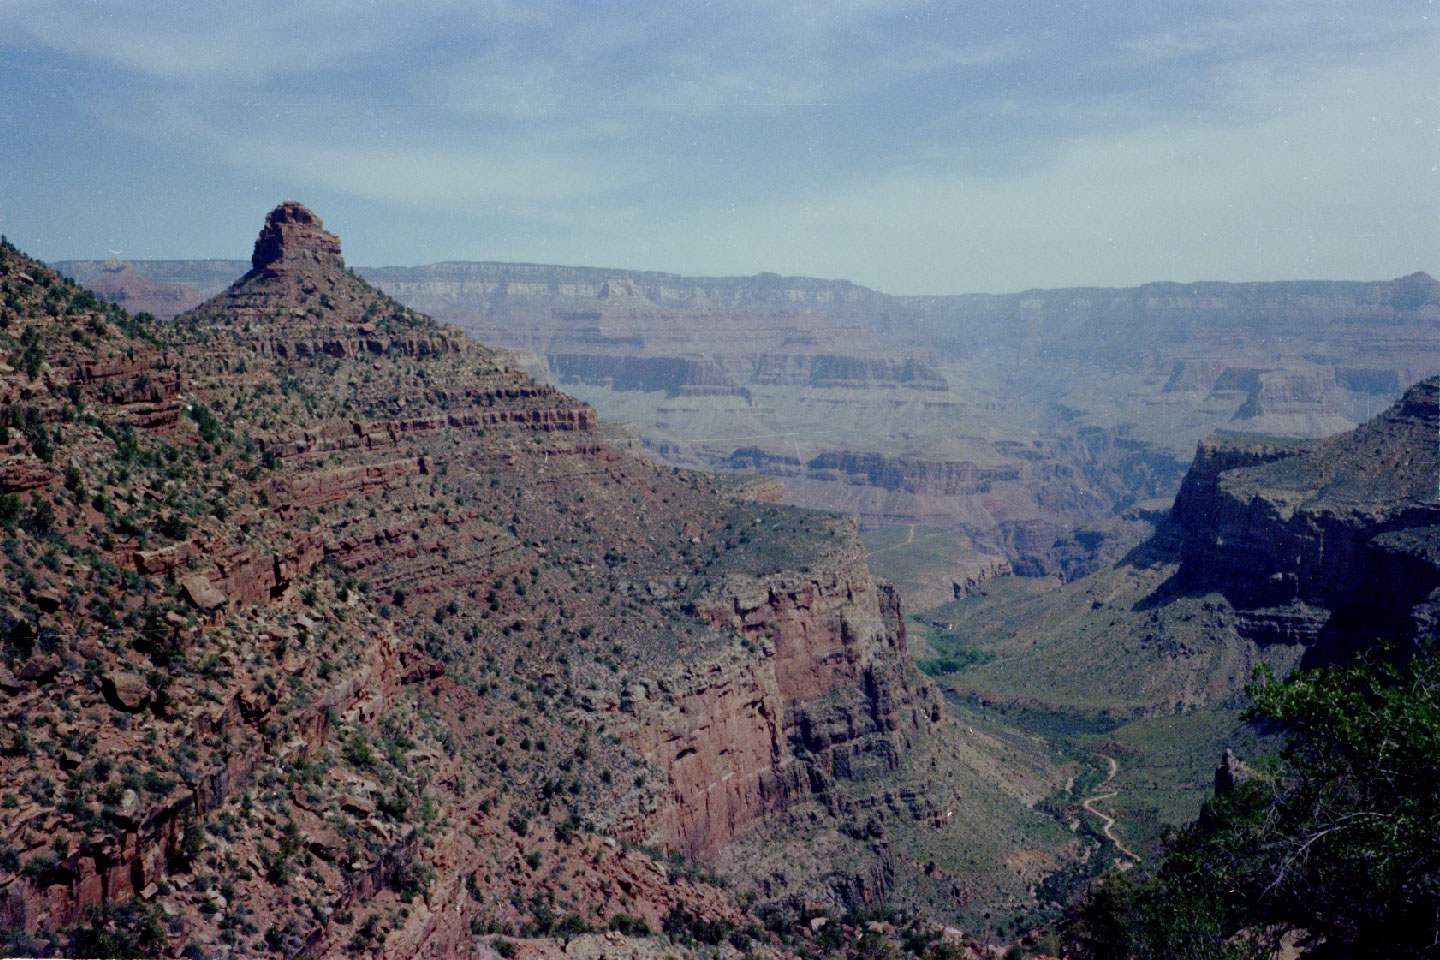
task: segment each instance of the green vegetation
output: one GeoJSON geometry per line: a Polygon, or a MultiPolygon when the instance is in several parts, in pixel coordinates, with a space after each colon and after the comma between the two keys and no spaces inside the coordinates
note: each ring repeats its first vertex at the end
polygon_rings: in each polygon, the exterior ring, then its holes
{"type": "Polygon", "coordinates": [[[301,839],[299,831],[294,822],[290,821],[285,824],[276,847],[262,846],[260,850],[260,857],[265,869],[266,878],[273,884],[282,885],[288,882],[293,870],[292,861],[301,850],[301,839]]]}
{"type": "Polygon", "coordinates": [[[713,946],[720,944],[734,931],[734,924],[728,921],[717,919],[706,919],[698,916],[687,910],[682,903],[677,902],[662,921],[663,930],[673,942],[684,944],[700,943],[713,946]]]}
{"type": "Polygon", "coordinates": [[[1244,757],[1257,757],[1279,748],[1279,739],[1242,720],[1240,707],[1209,709],[1132,721],[1081,741],[1091,749],[1116,758],[1120,766],[1112,785],[1120,793],[1110,804],[1121,825],[1117,827],[1127,844],[1149,858],[1163,853],[1162,839],[1167,831],[1194,819],[1212,790],[1214,766],[1227,748],[1244,757]]]}
{"type": "MultiPolygon", "coordinates": [[[[1057,755],[1084,762],[1100,753],[1116,760],[1119,768],[1110,787],[1117,795],[1102,805],[1117,820],[1114,833],[1148,863],[1162,856],[1164,834],[1193,820],[1211,789],[1215,764],[1226,748],[1254,757],[1274,747],[1257,728],[1239,719],[1245,667],[1236,668],[1234,652],[1224,641],[1226,602],[1219,596],[1183,597],[1172,602],[1163,621],[1143,603],[1173,572],[1173,566],[1120,566],[1065,584],[1043,578],[1004,577],[986,582],[981,593],[927,610],[921,619],[963,636],[968,646],[990,655],[951,673],[930,670],[940,686],[954,695],[949,704],[979,707],[1014,728],[1042,739],[1057,755]]],[[[1296,656],[1293,649],[1276,645],[1255,651],[1255,656],[1284,672],[1296,656]]],[[[912,643],[918,659],[940,654],[912,643]]]]}
{"type": "Polygon", "coordinates": [[[119,906],[90,909],[85,924],[72,931],[66,955],[81,958],[117,958],[159,956],[167,951],[168,944],[157,907],[138,901],[133,901],[119,906]]]}
{"type": "Polygon", "coordinates": [[[958,673],[974,665],[987,663],[994,659],[994,655],[972,645],[956,630],[934,623],[928,623],[917,618],[910,618],[907,628],[913,639],[922,641],[934,655],[930,657],[917,657],[916,664],[923,671],[933,677],[958,673]]]}
{"type": "Polygon", "coordinates": [[[1253,703],[1246,718],[1279,725],[1290,736],[1282,753],[1263,772],[1208,800],[1199,819],[1178,835],[1165,861],[1152,879],[1110,878],[1074,910],[1072,930],[1079,955],[1092,958],[1237,958],[1264,954],[1265,940],[1294,927],[1321,936],[1337,957],[1386,958],[1427,955],[1436,941],[1440,882],[1440,776],[1434,763],[1440,740],[1440,660],[1431,649],[1401,665],[1369,658],[1350,666],[1303,673],[1282,684],[1266,671],[1249,690],[1253,703]]]}
{"type": "Polygon", "coordinates": [[[189,869],[204,850],[204,832],[197,821],[191,820],[186,824],[179,842],[171,859],[170,867],[171,871],[182,872],[189,869]]]}
{"type": "Polygon", "coordinates": [[[610,918],[609,929],[620,933],[626,936],[651,936],[653,932],[646,921],[640,917],[633,917],[624,913],[617,913],[610,918]]]}

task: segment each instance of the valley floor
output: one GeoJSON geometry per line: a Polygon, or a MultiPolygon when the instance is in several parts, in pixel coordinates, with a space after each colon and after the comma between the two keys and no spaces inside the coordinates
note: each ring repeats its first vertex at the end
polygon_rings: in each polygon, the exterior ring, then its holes
{"type": "MultiPolygon", "coordinates": [[[[1072,780],[1040,805],[1071,831],[1071,844],[1088,830],[1109,844],[1100,861],[1079,870],[1073,864],[1051,881],[1051,889],[1080,882],[1117,864],[1125,868],[1161,856],[1164,833],[1193,819],[1212,788],[1215,766],[1227,748],[1252,758],[1275,747],[1240,718],[1241,690],[1253,667],[1236,653],[1204,649],[1204,621],[1194,624],[1194,640],[1155,630],[1141,602],[1174,572],[1161,565],[1150,569],[1123,566],[1064,586],[1053,578],[1002,577],[984,582],[972,596],[934,606],[909,618],[914,656],[946,693],[946,705],[965,730],[984,724],[995,737],[1027,742],[1032,753],[1046,756],[1051,769],[1071,770],[1072,780]],[[1197,690],[1227,690],[1220,706],[1191,701],[1197,690]],[[1136,662],[1160,665],[1146,678],[1137,672],[1136,662]],[[1098,625],[1096,614],[1112,612],[1098,625]]],[[[893,573],[893,558],[882,552],[872,564],[893,573]]],[[[1198,618],[1211,600],[1199,599],[1193,612],[1198,618]]]]}

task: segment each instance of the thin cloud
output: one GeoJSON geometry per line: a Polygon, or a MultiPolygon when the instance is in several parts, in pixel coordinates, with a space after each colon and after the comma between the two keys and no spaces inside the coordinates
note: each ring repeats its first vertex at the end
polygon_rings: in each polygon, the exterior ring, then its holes
{"type": "Polygon", "coordinates": [[[259,167],[272,176],[305,185],[321,187],[377,201],[405,204],[435,205],[521,202],[537,205],[561,204],[616,191],[632,185],[632,178],[613,168],[603,171],[567,156],[548,156],[525,150],[451,150],[417,146],[379,145],[341,145],[284,139],[259,141],[233,140],[226,158],[237,165],[259,167]]]}
{"type": "Polygon", "coordinates": [[[301,76],[351,64],[358,58],[429,38],[447,22],[488,18],[506,22],[514,18],[510,8],[501,3],[410,2],[403,5],[376,4],[370,0],[313,0],[297,3],[257,0],[229,10],[183,0],[115,0],[105,3],[60,3],[43,0],[10,0],[0,8],[0,24],[12,44],[26,41],[37,43],[83,60],[95,60],[160,81],[195,83],[265,82],[276,78],[301,76]]]}
{"type": "MultiPolygon", "coordinates": [[[[1440,155],[1440,134],[1435,124],[1440,67],[1416,44],[1399,76],[1422,81],[1413,89],[1397,88],[1396,74],[1382,66],[1346,70],[1291,93],[1296,108],[1259,125],[1219,130],[1201,124],[1074,140],[1050,165],[1009,178],[982,178],[932,169],[848,183],[842,188],[787,204],[744,208],[715,222],[715,230],[730,239],[722,272],[748,273],[759,269],[842,276],[899,293],[933,292],[940,289],[998,292],[1040,286],[1140,283],[1158,279],[1370,278],[1435,266],[1422,260],[1440,246],[1440,179],[1430,158],[1440,155]]],[[[717,255],[677,231],[659,239],[684,268],[717,255]]]]}
{"type": "MultiPolygon", "coordinates": [[[[1427,195],[1411,160],[1433,146],[1412,129],[1378,131],[1364,119],[1373,104],[1402,105],[1434,131],[1435,58],[1416,54],[1436,37],[1416,13],[1323,0],[1310,4],[1147,1],[1091,9],[1048,2],[730,2],[612,6],[564,2],[371,4],[348,0],[286,4],[263,0],[228,18],[178,0],[84,4],[14,0],[0,8],[0,81],[12,95],[0,119],[10,144],[54,144],[55,157],[0,147],[13,183],[95,182],[95,166],[66,151],[80,128],[107,159],[104,178],[136,205],[159,207],[166,182],[224,183],[235,196],[327,195],[361,218],[370,206],[390,262],[459,256],[597,255],[610,262],[705,272],[769,269],[844,274],[898,290],[999,289],[1047,270],[1070,278],[1173,274],[1183,259],[1218,270],[1284,263],[1275,253],[1244,263],[1233,254],[1261,211],[1272,239],[1278,224],[1304,224],[1295,241],[1317,264],[1338,253],[1342,240],[1315,240],[1329,215],[1340,238],[1356,217],[1305,185],[1322,176],[1331,191],[1375,203],[1378,216],[1415,227],[1366,251],[1396,258],[1426,230],[1412,215],[1427,195]],[[513,246],[478,249],[473,238],[487,232],[513,246]],[[1080,226],[1090,222],[1105,238],[1087,245],[1080,226]],[[1325,159],[1315,162],[1292,149],[1297,142],[1325,159]],[[1364,75],[1369,86],[1333,82],[1364,75]]],[[[71,244],[86,213],[70,192],[15,189],[0,199],[11,218],[67,222],[71,244]]]]}

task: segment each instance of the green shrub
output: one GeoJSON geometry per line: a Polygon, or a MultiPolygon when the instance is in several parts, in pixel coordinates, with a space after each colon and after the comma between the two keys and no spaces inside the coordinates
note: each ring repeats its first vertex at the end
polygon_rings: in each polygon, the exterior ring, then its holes
{"type": "Polygon", "coordinates": [[[213,444],[221,437],[220,425],[207,405],[203,403],[195,403],[188,409],[188,414],[197,425],[200,438],[205,442],[213,444]]]}
{"type": "Polygon", "coordinates": [[[1178,835],[1155,879],[1108,878],[1074,909],[1071,927],[1075,955],[1090,958],[1233,958],[1259,953],[1273,945],[1234,936],[1241,930],[1279,930],[1290,924],[1325,937],[1327,955],[1368,958],[1421,956],[1433,949],[1440,878],[1440,771],[1433,762],[1440,744],[1440,659],[1428,648],[1402,663],[1367,658],[1351,666],[1299,673],[1283,684],[1264,670],[1247,690],[1253,702],[1246,719],[1277,725],[1291,735],[1282,754],[1258,775],[1212,796],[1197,820],[1178,835]]]}
{"type": "Polygon", "coordinates": [[[75,929],[71,936],[67,955],[79,958],[105,958],[158,957],[168,952],[168,945],[157,907],[136,900],[119,906],[96,908],[89,908],[85,924],[75,929]]]}
{"type": "Polygon", "coordinates": [[[34,649],[36,641],[36,632],[28,620],[18,619],[12,622],[6,631],[6,641],[9,647],[17,656],[22,658],[30,656],[34,649]]]}
{"type": "Polygon", "coordinates": [[[955,652],[940,657],[917,660],[916,665],[929,676],[936,677],[960,672],[969,667],[986,663],[994,659],[994,654],[974,648],[964,647],[955,652]]]}
{"type": "Polygon", "coordinates": [[[46,358],[37,330],[33,327],[27,327],[20,337],[21,350],[12,355],[12,366],[23,371],[32,379],[38,376],[40,369],[46,358]]]}
{"type": "Polygon", "coordinates": [[[204,833],[197,821],[191,820],[185,826],[180,840],[176,845],[170,861],[170,870],[178,872],[187,872],[203,851],[204,847],[204,833]]]}
{"type": "Polygon", "coordinates": [[[617,913],[611,917],[608,925],[609,929],[627,936],[645,937],[653,935],[653,931],[643,917],[634,917],[627,914],[617,913]]]}
{"type": "Polygon", "coordinates": [[[52,532],[55,521],[55,514],[53,506],[48,500],[38,496],[33,496],[31,502],[31,508],[21,521],[22,528],[37,538],[46,537],[52,532]]]}
{"type": "Polygon", "coordinates": [[[344,759],[353,766],[364,768],[372,767],[376,762],[375,753],[366,736],[362,733],[356,732],[347,741],[343,751],[344,759]]]}

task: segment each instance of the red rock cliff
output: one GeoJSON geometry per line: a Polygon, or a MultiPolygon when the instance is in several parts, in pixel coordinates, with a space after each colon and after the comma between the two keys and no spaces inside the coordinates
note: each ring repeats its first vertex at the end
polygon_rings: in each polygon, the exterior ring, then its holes
{"type": "Polygon", "coordinates": [[[896,595],[888,585],[877,585],[857,559],[811,574],[731,578],[692,607],[698,618],[742,639],[697,662],[689,662],[657,676],[622,699],[618,707],[634,715],[632,733],[643,756],[666,773],[669,794],[629,822],[627,830],[634,839],[680,849],[708,859],[758,823],[822,791],[831,777],[862,778],[893,770],[915,731],[929,718],[929,686],[912,687],[907,672],[906,637],[896,595]]]}

